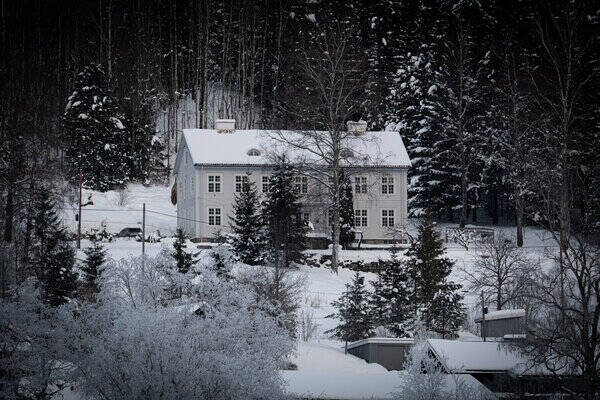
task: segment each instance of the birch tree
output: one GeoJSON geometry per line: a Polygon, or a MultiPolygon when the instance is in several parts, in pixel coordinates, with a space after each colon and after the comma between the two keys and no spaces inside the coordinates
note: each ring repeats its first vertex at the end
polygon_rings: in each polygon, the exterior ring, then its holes
{"type": "Polygon", "coordinates": [[[293,151],[304,154],[292,160],[300,173],[304,174],[320,185],[328,199],[328,207],[333,218],[332,249],[332,268],[337,272],[338,264],[338,252],[340,241],[340,200],[342,189],[341,180],[342,168],[351,165],[363,165],[366,160],[365,156],[355,153],[351,142],[362,140],[347,129],[346,123],[352,119],[360,116],[364,92],[367,82],[364,59],[352,45],[350,31],[340,26],[333,29],[319,29],[313,40],[308,40],[300,50],[297,59],[297,92],[291,94],[289,103],[283,106],[284,111],[290,118],[297,128],[292,136],[281,131],[273,133],[271,137],[293,151]]]}

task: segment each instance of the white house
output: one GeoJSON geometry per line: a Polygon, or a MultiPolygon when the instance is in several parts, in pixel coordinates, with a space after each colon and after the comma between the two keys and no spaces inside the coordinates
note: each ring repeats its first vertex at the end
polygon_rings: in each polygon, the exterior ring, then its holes
{"type": "MultiPolygon", "coordinates": [[[[217,232],[229,230],[229,219],[235,194],[243,190],[245,180],[250,179],[254,181],[259,192],[264,195],[269,189],[269,178],[274,166],[273,155],[285,152],[291,161],[308,156],[303,151],[287,147],[275,138],[299,134],[293,131],[235,130],[235,120],[217,120],[216,129],[184,129],[174,167],[177,185],[177,204],[178,226],[189,236],[200,241],[211,241],[217,232]]],[[[349,129],[354,133],[344,144],[343,156],[350,161],[346,163],[354,191],[355,229],[362,243],[383,243],[396,239],[394,232],[405,223],[407,216],[407,171],[411,164],[401,137],[398,132],[365,132],[367,123],[349,123],[349,129]]],[[[310,223],[312,236],[330,236],[328,209],[321,185],[310,173],[299,172],[295,179],[295,189],[300,193],[304,207],[302,217],[310,223]]]]}

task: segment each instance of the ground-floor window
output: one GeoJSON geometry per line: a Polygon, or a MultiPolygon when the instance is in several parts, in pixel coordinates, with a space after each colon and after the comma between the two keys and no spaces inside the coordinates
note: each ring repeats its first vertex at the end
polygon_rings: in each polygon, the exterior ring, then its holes
{"type": "Polygon", "coordinates": [[[381,212],[381,222],[383,227],[393,227],[395,224],[395,210],[391,209],[382,209],[381,212]]]}
{"type": "Polygon", "coordinates": [[[355,227],[367,227],[368,222],[367,211],[366,209],[356,209],[354,214],[355,216],[355,227]]]}
{"type": "Polygon", "coordinates": [[[262,177],[262,192],[265,193],[269,193],[270,189],[270,181],[271,177],[267,175],[263,176],[262,177]]]}
{"type": "Polygon", "coordinates": [[[208,208],[208,224],[213,226],[217,226],[221,225],[221,208],[208,208]]]}

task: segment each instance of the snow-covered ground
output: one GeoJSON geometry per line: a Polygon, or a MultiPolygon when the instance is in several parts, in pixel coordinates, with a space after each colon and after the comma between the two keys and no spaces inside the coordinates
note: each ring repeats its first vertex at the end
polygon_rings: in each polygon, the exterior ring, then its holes
{"type": "MultiPolygon", "coordinates": [[[[310,313],[318,326],[316,333],[308,342],[300,341],[293,361],[298,367],[298,371],[283,371],[290,393],[320,398],[343,399],[390,398],[402,382],[403,373],[388,370],[377,364],[368,364],[363,360],[343,352],[343,343],[330,337],[324,332],[336,326],[336,321],[325,317],[334,311],[330,303],[339,297],[345,289],[345,285],[350,282],[354,272],[342,267],[337,274],[326,268],[302,266],[297,273],[304,275],[307,283],[302,306],[305,313],[310,313]]],[[[146,203],[146,223],[149,231],[158,229],[164,234],[174,233],[176,226],[176,208],[170,202],[170,188],[165,186],[146,187],[132,184],[128,189],[127,202],[120,204],[118,192],[101,193],[84,191],[84,202],[91,192],[93,205],[84,207],[82,222],[84,232],[104,221],[109,231],[116,233],[124,227],[140,226],[142,214],[142,204],[146,203]]],[[[535,228],[525,228],[525,249],[535,260],[554,245],[546,231],[535,228]]],[[[141,244],[132,239],[119,238],[105,245],[111,257],[118,258],[141,254],[141,244]]],[[[447,255],[456,260],[457,266],[470,268],[478,254],[476,248],[465,249],[456,244],[448,243],[447,255]]],[[[375,261],[379,258],[389,258],[389,252],[385,250],[350,250],[341,252],[341,260],[352,260],[375,261]]],[[[146,253],[153,256],[165,246],[171,247],[173,239],[167,238],[160,243],[146,243],[146,253]]],[[[472,307],[479,301],[475,293],[466,293],[465,302],[472,307]]],[[[76,228],[73,211],[65,211],[65,220],[76,228]]],[[[510,236],[514,235],[514,227],[498,227],[496,231],[502,231],[510,236]]],[[[464,283],[458,267],[451,277],[459,283],[464,283]]],[[[375,279],[375,273],[362,273],[368,282],[375,279]]],[[[198,251],[191,242],[189,248],[198,251]]],[[[89,243],[83,240],[82,249],[89,243]]]]}

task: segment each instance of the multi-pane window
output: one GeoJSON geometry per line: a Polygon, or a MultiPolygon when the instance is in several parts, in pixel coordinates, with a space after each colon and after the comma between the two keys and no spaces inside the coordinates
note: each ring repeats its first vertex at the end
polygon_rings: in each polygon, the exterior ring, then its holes
{"type": "Polygon", "coordinates": [[[308,178],[303,176],[296,176],[294,179],[294,189],[296,193],[306,194],[308,191],[308,178]]]}
{"type": "Polygon", "coordinates": [[[236,193],[247,192],[249,189],[249,180],[247,175],[239,175],[235,176],[235,191],[236,193]]]}
{"type": "Polygon", "coordinates": [[[208,178],[208,192],[211,193],[217,193],[221,192],[221,176],[219,175],[209,175],[208,178]]]}
{"type": "Polygon", "coordinates": [[[261,179],[262,185],[262,192],[264,193],[268,193],[270,190],[270,176],[262,176],[262,181],[261,179]]]}
{"type": "Polygon", "coordinates": [[[310,220],[310,214],[306,212],[302,214],[303,221],[304,220],[307,224],[310,220]]]}
{"type": "Polygon", "coordinates": [[[221,208],[208,208],[208,224],[211,225],[216,226],[221,225],[221,208]]]}
{"type": "Polygon", "coordinates": [[[383,176],[385,177],[381,177],[381,193],[384,194],[394,194],[394,178],[389,176],[383,176]]]}
{"type": "Polygon", "coordinates": [[[393,227],[395,224],[395,211],[392,209],[384,209],[382,210],[381,211],[381,218],[382,226],[385,227],[393,227]]]}
{"type": "Polygon", "coordinates": [[[355,177],[354,180],[354,185],[355,193],[359,194],[362,193],[367,193],[367,177],[355,177]]]}
{"type": "Polygon", "coordinates": [[[356,209],[354,214],[355,216],[355,227],[367,227],[368,221],[367,214],[367,210],[365,209],[356,209]]]}

